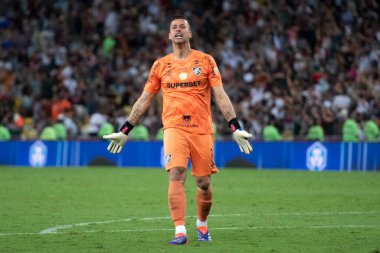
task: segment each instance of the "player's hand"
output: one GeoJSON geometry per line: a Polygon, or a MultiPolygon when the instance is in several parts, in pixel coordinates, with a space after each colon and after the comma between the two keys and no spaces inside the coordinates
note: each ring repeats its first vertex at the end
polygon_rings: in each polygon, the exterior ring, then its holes
{"type": "Polygon", "coordinates": [[[233,137],[239,146],[241,152],[244,152],[245,154],[249,154],[253,152],[253,149],[251,145],[248,140],[248,139],[252,138],[252,134],[249,133],[244,130],[242,130],[236,129],[233,133],[233,137]]]}
{"type": "Polygon", "coordinates": [[[125,134],[121,132],[117,132],[119,133],[113,133],[108,135],[104,135],[103,138],[104,139],[111,140],[111,141],[107,148],[108,151],[114,154],[116,154],[120,153],[128,138],[129,137],[125,134]]]}

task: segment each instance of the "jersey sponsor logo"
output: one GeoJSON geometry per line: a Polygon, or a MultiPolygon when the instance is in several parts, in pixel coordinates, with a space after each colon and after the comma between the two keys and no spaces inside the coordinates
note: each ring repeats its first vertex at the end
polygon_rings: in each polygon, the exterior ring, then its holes
{"type": "Polygon", "coordinates": [[[184,124],[179,123],[179,124],[174,125],[177,127],[184,127],[197,128],[200,126],[196,124],[188,124],[184,123],[184,124]]]}
{"type": "Polygon", "coordinates": [[[195,81],[193,82],[189,82],[173,83],[167,83],[167,88],[182,88],[195,87],[200,86],[201,82],[199,81],[195,81]]]}
{"type": "Polygon", "coordinates": [[[192,69],[194,74],[197,76],[200,75],[201,71],[201,67],[195,66],[197,67],[193,67],[193,69],[192,69]]]}
{"type": "Polygon", "coordinates": [[[181,72],[179,75],[179,79],[182,80],[186,80],[188,75],[187,74],[186,72],[181,72]]]}

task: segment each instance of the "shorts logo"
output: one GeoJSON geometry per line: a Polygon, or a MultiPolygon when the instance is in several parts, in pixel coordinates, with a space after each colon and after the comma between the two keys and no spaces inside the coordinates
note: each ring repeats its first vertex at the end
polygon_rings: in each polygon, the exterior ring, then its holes
{"type": "Polygon", "coordinates": [[[167,154],[165,157],[165,160],[166,164],[169,164],[172,158],[172,155],[171,154],[167,154]]]}
{"type": "Polygon", "coordinates": [[[189,124],[191,121],[191,116],[189,115],[183,115],[183,119],[185,123],[189,124]]]}
{"type": "Polygon", "coordinates": [[[193,69],[192,69],[194,74],[197,76],[201,73],[201,67],[193,67],[193,69]]]}

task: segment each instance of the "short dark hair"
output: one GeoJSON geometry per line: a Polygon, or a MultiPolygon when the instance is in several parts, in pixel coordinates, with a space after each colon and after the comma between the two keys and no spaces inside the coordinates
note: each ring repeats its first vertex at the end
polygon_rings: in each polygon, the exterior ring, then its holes
{"type": "Polygon", "coordinates": [[[171,25],[172,21],[176,20],[177,19],[183,19],[187,21],[189,25],[189,28],[191,28],[189,18],[188,18],[185,16],[179,13],[175,13],[177,14],[174,14],[169,23],[169,27],[171,25]]]}

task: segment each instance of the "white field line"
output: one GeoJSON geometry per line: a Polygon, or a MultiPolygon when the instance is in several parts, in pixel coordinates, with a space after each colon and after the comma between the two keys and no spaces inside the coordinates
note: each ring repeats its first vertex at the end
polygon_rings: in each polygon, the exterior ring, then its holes
{"type": "MultiPolygon", "coordinates": [[[[65,229],[69,229],[75,227],[79,227],[91,225],[103,224],[118,223],[122,222],[139,221],[147,221],[156,220],[171,219],[171,217],[167,216],[163,217],[155,217],[135,218],[130,218],[117,220],[103,221],[97,222],[91,221],[93,222],[88,222],[73,224],[60,225],[50,228],[41,231],[40,234],[44,234],[55,233],[59,230],[65,229]]],[[[212,217],[217,217],[236,216],[247,216],[251,214],[229,214],[227,215],[209,215],[212,217]]],[[[187,216],[187,218],[193,218],[197,216],[195,216],[187,216]]]]}
{"type": "MultiPolygon", "coordinates": [[[[354,225],[351,224],[347,225],[342,225],[312,226],[308,226],[304,227],[300,226],[272,226],[264,227],[266,226],[243,227],[220,227],[212,228],[212,230],[273,230],[271,229],[277,230],[286,229],[284,230],[291,229],[339,229],[352,228],[356,229],[367,228],[380,228],[380,225],[354,225]]],[[[173,231],[173,228],[155,229],[148,228],[146,229],[137,229],[115,230],[106,230],[108,231],[100,230],[94,230],[80,231],[79,233],[83,232],[84,233],[106,233],[129,232],[141,232],[164,231],[173,231]]],[[[69,233],[67,232],[58,232],[61,233],[69,233]]]]}
{"type": "MultiPolygon", "coordinates": [[[[148,221],[155,220],[170,219],[171,217],[167,216],[165,217],[156,217],[134,218],[129,218],[116,220],[102,221],[95,221],[72,224],[60,225],[40,231],[35,233],[31,232],[21,233],[0,233],[0,237],[6,236],[31,235],[58,234],[81,233],[87,233],[104,232],[108,233],[117,232],[137,232],[160,231],[168,231],[173,229],[141,229],[119,230],[94,230],[75,232],[62,232],[58,230],[68,229],[76,227],[81,227],[91,225],[105,224],[125,222],[138,221],[148,221]]],[[[259,227],[231,227],[213,228],[213,230],[246,230],[269,229],[323,229],[346,228],[380,228],[380,225],[352,225],[348,225],[316,226],[301,227],[285,226],[259,227]]],[[[257,213],[257,215],[278,215],[276,216],[285,215],[313,215],[317,216],[330,215],[357,215],[376,214],[380,214],[380,211],[370,211],[366,212],[358,211],[350,211],[346,212],[311,212],[278,213],[257,213]]],[[[254,214],[228,214],[224,215],[209,215],[212,217],[230,217],[251,216],[254,214]]],[[[196,218],[196,216],[187,216],[187,218],[196,218]]]]}
{"type": "Polygon", "coordinates": [[[297,215],[306,216],[320,216],[339,215],[353,215],[372,214],[380,214],[380,211],[369,211],[365,212],[359,211],[349,211],[345,212],[305,212],[283,213],[267,213],[264,215],[279,216],[285,215],[294,216],[299,216],[297,215]]]}
{"type": "MultiPolygon", "coordinates": [[[[50,228],[44,230],[39,233],[43,234],[54,233],[62,229],[69,229],[75,227],[79,227],[91,225],[105,224],[125,222],[136,221],[138,220],[141,221],[157,220],[168,219],[171,217],[167,216],[165,217],[157,217],[135,218],[131,218],[116,220],[105,221],[95,222],[94,221],[74,224],[60,225],[50,228]]],[[[315,215],[319,216],[330,215],[351,215],[374,214],[379,214],[380,212],[373,211],[365,212],[352,211],[350,212],[318,212],[300,213],[302,212],[294,213],[269,213],[264,215],[271,215],[275,216],[284,215],[297,215],[295,216],[304,215],[315,215]]],[[[249,216],[252,214],[228,214],[226,215],[209,215],[212,217],[217,217],[238,216],[249,216]]],[[[194,218],[196,216],[187,216],[187,218],[194,218]]]]}

